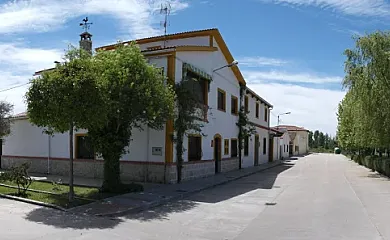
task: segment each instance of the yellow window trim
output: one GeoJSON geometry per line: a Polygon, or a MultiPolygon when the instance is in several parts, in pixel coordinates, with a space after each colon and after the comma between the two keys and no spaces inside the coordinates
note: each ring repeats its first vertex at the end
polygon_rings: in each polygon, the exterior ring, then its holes
{"type": "MultiPolygon", "coordinates": [[[[166,123],[165,142],[165,162],[168,163],[172,163],[173,161],[173,142],[174,126],[173,119],[169,119],[166,123]]],[[[175,83],[176,62],[176,53],[172,53],[174,54],[168,56],[167,59],[167,78],[168,78],[167,82],[173,86],[175,83]]]]}
{"type": "MultiPolygon", "coordinates": [[[[236,111],[234,112],[231,111],[231,113],[234,115],[238,116],[238,97],[237,97],[233,95],[231,97],[232,101],[234,98],[235,102],[236,111]]],[[[233,109],[231,105],[231,110],[233,109]]]]}
{"type": "Polygon", "coordinates": [[[229,146],[230,142],[229,139],[224,139],[224,155],[229,155],[229,146]]]}
{"type": "Polygon", "coordinates": [[[223,90],[219,88],[218,87],[217,92],[217,109],[221,111],[226,112],[226,91],[223,90]],[[223,98],[223,109],[219,108],[218,103],[218,95],[219,95],[218,93],[222,93],[224,97],[223,98]]]}

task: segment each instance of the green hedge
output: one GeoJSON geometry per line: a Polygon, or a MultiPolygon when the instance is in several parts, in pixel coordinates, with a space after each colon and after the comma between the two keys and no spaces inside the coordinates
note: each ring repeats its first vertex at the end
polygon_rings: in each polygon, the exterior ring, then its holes
{"type": "Polygon", "coordinates": [[[390,177],[390,158],[380,157],[375,155],[371,156],[355,155],[351,155],[351,159],[360,165],[362,165],[370,169],[386,176],[390,177]]]}

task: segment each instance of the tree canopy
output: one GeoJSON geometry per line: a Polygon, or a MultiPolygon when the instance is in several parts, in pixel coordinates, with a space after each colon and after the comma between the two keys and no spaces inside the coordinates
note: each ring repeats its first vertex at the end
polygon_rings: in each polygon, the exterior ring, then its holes
{"type": "Polygon", "coordinates": [[[105,102],[100,106],[108,112],[107,118],[104,125],[97,125],[87,129],[93,143],[95,150],[103,156],[104,160],[104,174],[103,191],[121,191],[120,168],[120,157],[127,152],[126,147],[129,146],[133,130],[138,129],[142,130],[146,126],[156,129],[163,129],[166,122],[173,115],[175,95],[173,88],[167,82],[160,70],[149,64],[147,62],[137,45],[133,44],[126,46],[118,45],[115,51],[100,51],[94,57],[95,63],[98,67],[98,83],[100,92],[104,97],[105,102]]]}
{"type": "Polygon", "coordinates": [[[337,114],[338,118],[338,139],[342,148],[354,151],[372,151],[375,149],[381,152],[388,151],[390,144],[390,108],[389,110],[390,99],[390,33],[380,31],[361,37],[355,37],[356,45],[354,49],[347,49],[344,53],[346,57],[345,68],[345,77],[343,81],[343,85],[347,91],[346,95],[339,105],[337,114]]]}
{"type": "MultiPolygon", "coordinates": [[[[26,96],[28,112],[31,122],[40,127],[46,127],[55,132],[69,132],[71,137],[74,128],[87,129],[95,151],[104,158],[104,179],[102,190],[107,191],[121,191],[122,186],[120,178],[120,158],[126,152],[130,143],[133,129],[142,129],[146,126],[156,129],[162,129],[165,123],[173,114],[175,94],[173,90],[161,73],[161,69],[157,69],[148,63],[136,43],[125,46],[120,43],[114,51],[101,51],[93,56],[82,50],[73,49],[66,54],[66,62],[57,66],[54,70],[45,72],[36,79],[32,80],[32,84],[26,96]]],[[[72,164],[73,148],[70,136],[70,159],[72,164]]]]}

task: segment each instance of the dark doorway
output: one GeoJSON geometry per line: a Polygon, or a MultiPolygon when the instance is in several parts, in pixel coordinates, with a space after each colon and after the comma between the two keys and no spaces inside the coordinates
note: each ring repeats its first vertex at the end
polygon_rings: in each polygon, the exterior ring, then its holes
{"type": "Polygon", "coordinates": [[[214,151],[215,169],[215,173],[217,173],[221,172],[221,137],[219,136],[215,136],[214,139],[214,151]]]}
{"type": "Polygon", "coordinates": [[[259,137],[258,135],[255,135],[254,150],[254,166],[257,166],[259,163],[259,137]]]}
{"type": "Polygon", "coordinates": [[[273,155],[274,151],[273,153],[274,144],[273,137],[270,137],[269,140],[269,162],[272,162],[273,160],[273,155]]]}
{"type": "Polygon", "coordinates": [[[293,154],[293,146],[291,143],[289,146],[289,150],[288,148],[289,152],[289,156],[292,156],[293,154]]]}

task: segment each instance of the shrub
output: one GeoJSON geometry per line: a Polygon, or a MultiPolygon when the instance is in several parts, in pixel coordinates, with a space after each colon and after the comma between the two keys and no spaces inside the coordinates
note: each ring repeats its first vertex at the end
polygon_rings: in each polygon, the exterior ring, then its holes
{"type": "Polygon", "coordinates": [[[29,176],[28,171],[29,167],[30,167],[28,163],[24,163],[20,165],[12,167],[9,171],[4,173],[0,175],[0,180],[4,181],[8,181],[12,182],[16,184],[18,188],[18,191],[17,195],[20,196],[25,196],[27,191],[30,186],[32,182],[32,178],[29,176]]]}
{"type": "Polygon", "coordinates": [[[390,159],[383,159],[382,162],[383,162],[382,167],[383,165],[383,172],[384,172],[383,174],[389,177],[390,177],[390,159]]]}

